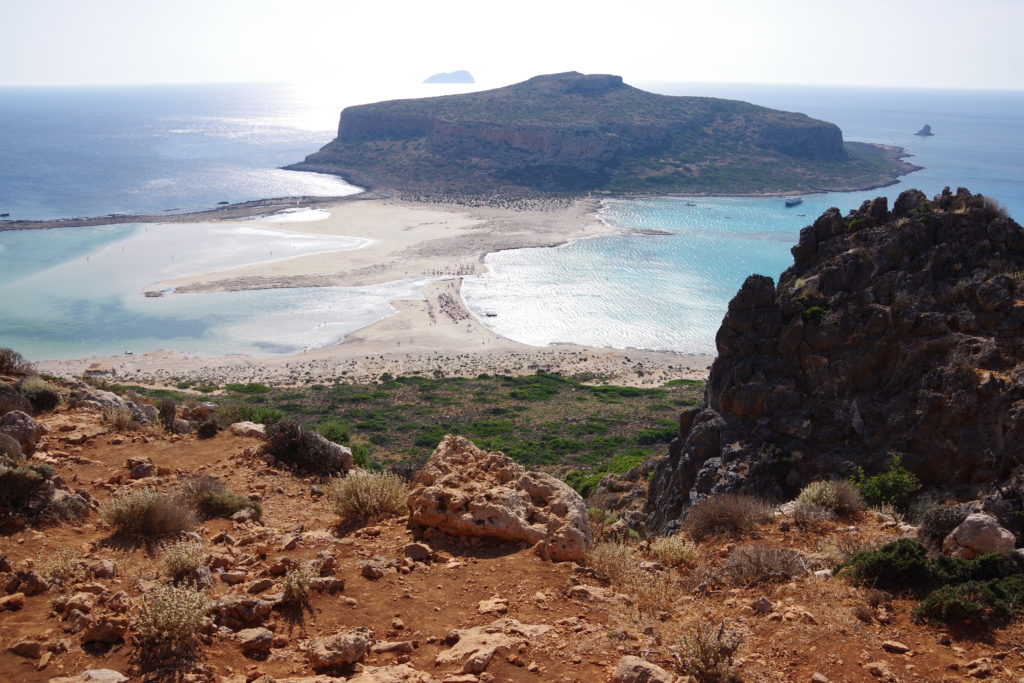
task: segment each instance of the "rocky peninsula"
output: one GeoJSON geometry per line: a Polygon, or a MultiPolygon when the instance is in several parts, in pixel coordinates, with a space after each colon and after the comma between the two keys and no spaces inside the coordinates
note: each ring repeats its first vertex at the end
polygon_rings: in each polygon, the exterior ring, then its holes
{"type": "Polygon", "coordinates": [[[903,149],[845,141],[838,126],[800,114],[775,110],[744,102],[712,98],[656,95],[627,85],[620,76],[569,72],[535,77],[518,84],[477,93],[391,101],[349,107],[342,111],[337,138],[289,169],[337,174],[360,186],[404,191],[491,193],[497,191],[548,193],[751,194],[862,189],[886,185],[918,167],[902,162],[903,149]]]}

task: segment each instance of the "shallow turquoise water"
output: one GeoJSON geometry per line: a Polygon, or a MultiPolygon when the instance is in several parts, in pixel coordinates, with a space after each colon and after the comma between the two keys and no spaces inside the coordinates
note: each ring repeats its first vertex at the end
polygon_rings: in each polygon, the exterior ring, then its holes
{"type": "Polygon", "coordinates": [[[904,146],[915,155],[910,161],[926,167],[890,187],[862,192],[806,194],[802,206],[786,208],[781,198],[665,198],[605,201],[601,219],[628,231],[657,230],[671,232],[670,236],[626,234],[587,239],[555,249],[536,249],[500,252],[487,256],[488,274],[464,284],[465,299],[485,325],[502,335],[536,346],[564,340],[589,345],[715,353],[714,337],[730,299],[747,276],[756,272],[775,278],[793,262],[790,251],[801,229],[830,207],[837,206],[844,213],[881,194],[892,199],[911,186],[933,195],[947,185],[964,187],[995,197],[1017,218],[1024,216],[1024,93],[970,93],[855,90],[662,84],[658,91],[741,98],[774,107],[799,111],[840,124],[849,139],[904,146]],[[912,134],[929,122],[937,136],[923,139],[912,134]]]}

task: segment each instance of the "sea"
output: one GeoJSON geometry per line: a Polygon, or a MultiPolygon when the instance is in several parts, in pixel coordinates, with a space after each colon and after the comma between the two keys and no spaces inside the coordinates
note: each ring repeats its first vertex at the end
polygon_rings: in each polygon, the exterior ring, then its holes
{"type": "MultiPolygon", "coordinates": [[[[486,275],[464,281],[465,302],[486,326],[511,339],[538,346],[556,342],[714,354],[714,336],[730,298],[750,273],[776,277],[789,266],[799,230],[832,205],[846,212],[875,195],[893,198],[911,186],[930,194],[960,186],[995,197],[1018,220],[1024,219],[1024,92],[843,88],[727,84],[634,82],[653,92],[739,99],[835,122],[847,139],[906,147],[912,163],[925,167],[891,186],[863,192],[806,194],[801,205],[788,209],[778,197],[675,197],[604,200],[598,217],[623,232],[576,241],[556,248],[509,250],[488,255],[486,275]],[[936,135],[926,138],[912,135],[927,122],[936,135]]],[[[334,176],[281,170],[332,139],[343,106],[392,98],[455,93],[488,86],[420,85],[347,87],[337,84],[200,85],[0,89],[0,211],[15,219],[194,211],[227,202],[296,195],[337,196],[361,191],[334,176]]],[[[200,356],[289,354],[338,342],[354,330],[393,312],[391,300],[418,297],[429,277],[360,288],[302,288],[143,297],[141,292],[157,281],[248,263],[317,252],[359,248],[358,239],[317,237],[245,224],[137,224],[0,232],[0,345],[16,348],[32,360],[77,358],[164,349],[200,356]]],[[[323,219],[316,210],[296,210],[279,218],[285,222],[323,219]]]]}

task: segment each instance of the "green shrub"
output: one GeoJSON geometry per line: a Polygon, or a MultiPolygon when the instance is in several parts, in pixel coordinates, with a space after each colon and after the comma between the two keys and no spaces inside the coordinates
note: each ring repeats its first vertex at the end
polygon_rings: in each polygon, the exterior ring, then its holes
{"type": "Polygon", "coordinates": [[[277,409],[263,406],[253,407],[251,414],[251,421],[257,423],[267,425],[271,425],[285,418],[283,411],[277,409]]]}
{"type": "Polygon", "coordinates": [[[1024,600],[1024,575],[1018,574],[1004,578],[985,581],[971,581],[955,585],[944,586],[932,592],[912,612],[913,619],[918,622],[942,623],[977,631],[984,630],[1005,624],[1019,611],[1024,600]]]}
{"type": "Polygon", "coordinates": [[[22,379],[18,386],[19,390],[31,404],[33,411],[37,413],[50,411],[56,408],[60,403],[61,397],[58,388],[38,375],[31,375],[22,379]]]}
{"type": "Polygon", "coordinates": [[[170,496],[150,488],[142,488],[128,491],[114,497],[101,506],[99,512],[101,520],[117,532],[128,535],[146,537],[163,537],[177,534],[190,529],[197,523],[195,512],[170,496]]]}
{"type": "Polygon", "coordinates": [[[332,442],[344,445],[348,445],[351,438],[351,432],[348,426],[338,422],[331,421],[319,425],[316,429],[320,434],[332,442]]]}
{"type": "Polygon", "coordinates": [[[196,645],[203,622],[211,607],[211,602],[203,591],[190,586],[161,585],[143,596],[142,603],[131,624],[136,646],[161,652],[175,651],[190,648],[196,645]]]}
{"type": "Polygon", "coordinates": [[[678,659],[678,670],[681,674],[693,677],[699,683],[738,683],[742,679],[733,666],[734,655],[740,644],[740,635],[726,631],[724,622],[717,626],[709,623],[702,623],[681,637],[674,648],[678,659]]]}
{"type": "Polygon", "coordinates": [[[761,499],[743,494],[720,494],[699,501],[691,508],[683,522],[682,530],[696,541],[714,535],[724,534],[739,536],[749,533],[759,525],[764,523],[770,518],[771,510],[767,503],[761,499]]]}
{"type": "Polygon", "coordinates": [[[817,325],[823,322],[828,315],[830,310],[828,306],[815,305],[807,308],[803,311],[803,317],[804,321],[811,325],[817,325]]]}
{"type": "Polygon", "coordinates": [[[201,475],[186,480],[182,487],[181,498],[191,506],[203,518],[229,518],[236,513],[247,508],[253,510],[254,519],[259,520],[262,515],[262,506],[260,502],[251,500],[245,496],[240,494],[229,492],[224,483],[220,479],[207,475],[201,475]]]}
{"type": "Polygon", "coordinates": [[[858,468],[858,472],[851,480],[853,485],[859,489],[866,503],[871,506],[877,506],[888,503],[904,510],[909,505],[914,494],[921,486],[920,482],[917,476],[902,466],[900,456],[894,455],[889,469],[885,472],[867,477],[862,468],[858,468]]]}
{"type": "Polygon", "coordinates": [[[870,585],[879,589],[897,593],[915,589],[922,589],[931,585],[933,579],[927,556],[927,550],[919,543],[910,539],[901,539],[888,544],[877,550],[858,553],[847,562],[836,567],[837,573],[842,572],[857,582],[870,585]]]}
{"type": "Polygon", "coordinates": [[[913,539],[899,539],[877,550],[858,553],[847,562],[837,566],[836,570],[860,583],[891,592],[923,595],[942,586],[1001,579],[1024,573],[1024,566],[1019,560],[996,553],[985,554],[969,560],[941,555],[929,558],[925,547],[913,539]]]}
{"type": "Polygon", "coordinates": [[[22,354],[10,348],[4,347],[0,349],[0,374],[10,374],[26,372],[30,371],[32,366],[24,357],[22,354]]]}
{"type": "Polygon", "coordinates": [[[389,472],[374,473],[370,472],[353,472],[347,477],[335,479],[332,483],[330,490],[334,511],[344,519],[365,522],[374,522],[399,516],[407,513],[406,501],[408,494],[404,481],[396,474],[389,472]]]}
{"type": "Polygon", "coordinates": [[[272,455],[284,463],[300,471],[325,476],[340,474],[345,471],[346,460],[336,449],[338,447],[314,432],[308,430],[292,420],[281,420],[267,427],[267,441],[263,448],[264,452],[272,455]]]}
{"type": "Polygon", "coordinates": [[[230,383],[225,385],[226,390],[237,393],[250,394],[260,394],[270,392],[270,387],[261,383],[251,382],[246,384],[236,383],[230,383]]]}
{"type": "Polygon", "coordinates": [[[0,509],[11,515],[30,516],[44,513],[53,499],[54,486],[50,479],[54,473],[53,468],[46,465],[13,466],[0,466],[0,509]]]}
{"type": "Polygon", "coordinates": [[[831,511],[840,516],[851,516],[865,509],[865,502],[859,490],[850,481],[818,481],[810,484],[802,489],[796,500],[799,504],[823,508],[831,511]]]}

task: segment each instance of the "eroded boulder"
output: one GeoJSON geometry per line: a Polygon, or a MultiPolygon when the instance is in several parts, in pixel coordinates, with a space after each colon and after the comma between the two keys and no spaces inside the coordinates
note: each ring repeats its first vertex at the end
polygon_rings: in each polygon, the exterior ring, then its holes
{"type": "Polygon", "coordinates": [[[343,632],[327,637],[313,640],[308,647],[306,654],[312,668],[319,670],[333,670],[350,666],[362,660],[369,652],[374,641],[368,629],[362,627],[343,632]]]}
{"type": "Polygon", "coordinates": [[[1015,537],[1011,532],[1000,525],[995,518],[983,513],[975,513],[970,515],[946,537],[943,543],[943,552],[949,556],[967,559],[971,559],[978,555],[994,552],[1008,553],[1014,550],[1015,544],[1015,537]]]}
{"type": "Polygon", "coordinates": [[[544,625],[525,625],[514,619],[507,618],[497,620],[489,624],[468,629],[452,630],[444,641],[452,647],[439,653],[434,659],[437,666],[461,665],[460,673],[478,674],[486,670],[494,656],[501,656],[516,652],[530,641],[550,631],[552,627],[544,625]]]}
{"type": "Polygon", "coordinates": [[[29,415],[21,411],[16,410],[7,413],[0,418],[0,433],[4,433],[16,440],[21,447],[23,454],[27,456],[34,452],[39,441],[48,431],[44,425],[36,421],[29,415]]]}
{"type": "Polygon", "coordinates": [[[444,438],[422,470],[416,476],[408,500],[410,526],[417,530],[433,529],[457,537],[480,537],[542,545],[552,560],[580,560],[592,539],[584,501],[572,488],[548,474],[528,471],[500,452],[485,452],[463,437],[449,435],[444,438]]]}

